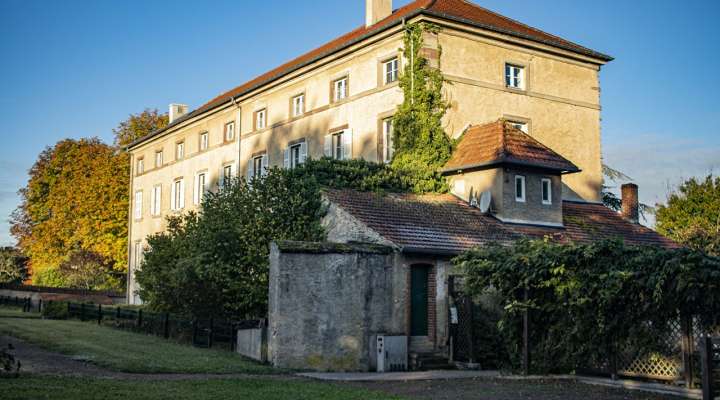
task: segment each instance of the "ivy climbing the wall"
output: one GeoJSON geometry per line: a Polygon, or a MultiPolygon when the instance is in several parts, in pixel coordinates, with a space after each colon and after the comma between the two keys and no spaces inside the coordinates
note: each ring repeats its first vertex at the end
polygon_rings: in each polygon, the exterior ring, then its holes
{"type": "MultiPolygon", "coordinates": [[[[439,171],[451,156],[455,143],[445,132],[442,125],[442,119],[450,105],[443,98],[442,90],[444,79],[438,65],[434,67],[421,50],[425,47],[424,37],[428,34],[436,34],[440,27],[425,23],[409,24],[405,30],[403,54],[406,62],[400,81],[400,86],[404,94],[404,102],[399,106],[394,118],[394,143],[395,153],[391,165],[403,179],[405,185],[416,193],[433,192],[445,192],[449,189],[439,171]]],[[[441,49],[438,44],[436,49],[440,60],[441,49]]]]}

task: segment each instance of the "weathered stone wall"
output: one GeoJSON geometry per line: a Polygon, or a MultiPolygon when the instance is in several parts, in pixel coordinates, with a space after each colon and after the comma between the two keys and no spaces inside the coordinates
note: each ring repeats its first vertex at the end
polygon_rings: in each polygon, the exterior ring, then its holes
{"type": "Polygon", "coordinates": [[[268,343],[269,361],[277,367],[341,371],[368,371],[375,365],[371,359],[371,344],[377,334],[405,334],[405,305],[406,275],[402,269],[393,268],[394,256],[390,247],[366,244],[281,242],[272,244],[270,258],[269,319],[268,343]]]}

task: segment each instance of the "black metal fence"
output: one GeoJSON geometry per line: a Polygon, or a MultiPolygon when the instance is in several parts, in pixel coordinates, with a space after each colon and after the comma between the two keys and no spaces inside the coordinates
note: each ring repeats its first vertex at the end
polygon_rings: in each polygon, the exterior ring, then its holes
{"type": "Polygon", "coordinates": [[[170,313],[153,312],[140,308],[134,308],[87,303],[69,302],[38,302],[37,306],[33,306],[29,298],[7,297],[0,296],[0,305],[19,307],[25,312],[35,311],[40,312],[53,310],[51,317],[62,319],[73,319],[140,333],[157,336],[203,348],[216,348],[234,351],[237,340],[237,330],[242,329],[255,329],[264,325],[265,321],[261,319],[239,320],[232,320],[209,318],[190,318],[170,313]]]}

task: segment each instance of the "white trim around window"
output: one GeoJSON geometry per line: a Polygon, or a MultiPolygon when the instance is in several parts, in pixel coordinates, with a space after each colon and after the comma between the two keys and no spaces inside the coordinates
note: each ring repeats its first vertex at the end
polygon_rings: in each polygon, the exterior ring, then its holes
{"type": "Polygon", "coordinates": [[[305,97],[304,93],[294,96],[291,103],[292,109],[292,117],[297,117],[303,115],[305,111],[305,97]]]}
{"type": "Polygon", "coordinates": [[[333,84],[333,101],[338,101],[342,100],[346,98],[348,94],[348,77],[346,76],[341,78],[334,81],[333,84]]]}
{"type": "Polygon", "coordinates": [[[134,216],[135,220],[139,220],[142,219],[143,213],[143,190],[139,190],[135,192],[134,201],[134,216]]]}
{"type": "Polygon", "coordinates": [[[185,186],[183,178],[179,178],[174,180],[171,187],[171,210],[176,211],[182,210],[185,206],[185,186]]]}
{"type": "Polygon", "coordinates": [[[521,175],[516,175],[514,183],[515,183],[515,198],[516,202],[526,202],[526,192],[525,177],[521,175]]]}
{"type": "Polygon", "coordinates": [[[151,207],[151,214],[154,216],[159,216],[161,213],[162,188],[162,185],[155,185],[152,192],[151,207]]]}
{"type": "Polygon", "coordinates": [[[525,66],[509,63],[505,63],[505,83],[508,88],[524,90],[526,86],[525,81],[525,66]]]}
{"type": "Polygon", "coordinates": [[[398,80],[399,72],[399,57],[394,57],[387,60],[382,63],[383,67],[382,71],[383,73],[383,83],[386,84],[392,83],[398,80]]]}
{"type": "Polygon", "coordinates": [[[541,181],[541,194],[542,204],[547,205],[552,205],[552,180],[544,177],[541,181]]]}

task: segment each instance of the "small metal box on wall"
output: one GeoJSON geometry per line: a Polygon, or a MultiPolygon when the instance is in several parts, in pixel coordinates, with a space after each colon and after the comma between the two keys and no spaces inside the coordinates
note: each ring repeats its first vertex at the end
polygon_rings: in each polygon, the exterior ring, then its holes
{"type": "Polygon", "coordinates": [[[376,340],[377,372],[385,372],[406,371],[408,363],[407,342],[407,336],[394,336],[378,335],[376,340]]]}

